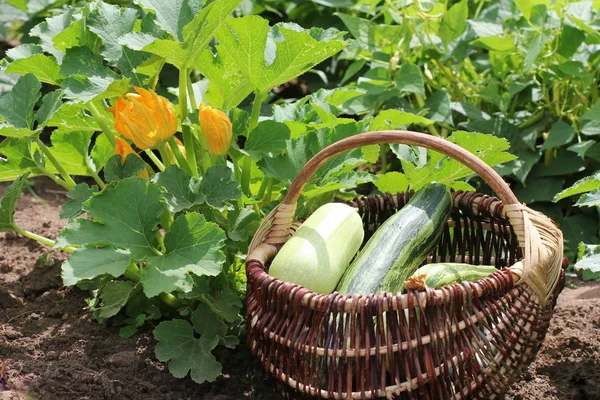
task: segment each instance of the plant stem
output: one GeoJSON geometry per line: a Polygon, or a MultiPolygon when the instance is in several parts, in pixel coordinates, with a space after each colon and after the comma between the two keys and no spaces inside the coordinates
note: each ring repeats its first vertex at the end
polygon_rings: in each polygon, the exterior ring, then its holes
{"type": "Polygon", "coordinates": [[[143,150],[158,168],[160,171],[164,171],[165,170],[165,166],[164,165],[153,152],[151,149],[149,149],[143,150]]]}
{"type": "Polygon", "coordinates": [[[172,294],[163,292],[159,296],[162,301],[166,304],[176,309],[180,307],[181,306],[181,302],[174,296],[172,294]]]}
{"type": "MultiPolygon", "coordinates": [[[[250,156],[244,156],[243,161],[241,181],[242,190],[246,196],[251,197],[252,195],[250,187],[251,176],[252,160],[250,156]]],[[[248,128],[247,137],[248,137],[257,125],[264,96],[262,93],[256,92],[253,104],[248,128]]]]}
{"type": "MultiPolygon", "coordinates": [[[[45,245],[50,247],[54,247],[56,243],[55,241],[27,230],[16,227],[15,226],[14,231],[26,237],[39,242],[45,245]]],[[[71,246],[67,246],[61,250],[67,252],[72,253],[77,249],[71,246]]]]}
{"type": "Polygon", "coordinates": [[[193,177],[198,177],[198,170],[194,145],[194,138],[189,126],[183,124],[188,114],[187,103],[187,82],[188,78],[186,69],[181,69],[179,72],[179,102],[180,116],[183,136],[184,144],[186,151],[186,157],[193,177]]]}
{"type": "MultiPolygon", "coordinates": [[[[422,110],[423,106],[424,108],[425,102],[422,96],[418,94],[415,94],[415,98],[417,102],[417,103],[422,110]]],[[[427,127],[430,133],[435,136],[440,137],[440,135],[439,133],[433,124],[427,127]]]]}
{"type": "Polygon", "coordinates": [[[262,199],[265,193],[267,187],[272,178],[266,178],[266,177],[262,180],[261,185],[257,194],[257,198],[260,199],[262,199]]]}
{"type": "Polygon", "coordinates": [[[124,273],[124,276],[135,282],[139,282],[141,278],[141,272],[138,266],[134,263],[131,263],[127,268],[124,273]]]}
{"type": "Polygon", "coordinates": [[[188,76],[187,83],[187,87],[188,95],[190,100],[191,106],[191,110],[194,110],[198,105],[196,101],[195,95],[193,87],[193,84],[191,80],[188,76]]]}
{"type": "Polygon", "coordinates": [[[158,148],[163,164],[166,166],[173,164],[171,156],[168,152],[165,144],[161,144],[163,145],[158,146],[158,148]]]}
{"type": "Polygon", "coordinates": [[[52,153],[43,143],[39,138],[40,137],[35,136],[33,140],[38,146],[44,154],[57,170],[64,180],[69,190],[76,186],[76,184],[60,162],[58,160],[52,153]]]}
{"type": "Polygon", "coordinates": [[[88,102],[88,109],[94,118],[95,118],[103,132],[106,136],[113,147],[116,145],[115,136],[112,130],[106,122],[106,120],[100,113],[96,107],[92,102],[88,102]]]}
{"type": "Polygon", "coordinates": [[[169,145],[180,167],[185,171],[187,175],[192,176],[192,172],[188,163],[178,146],[176,142],[174,137],[171,137],[168,142],[169,145]]]}
{"type": "Polygon", "coordinates": [[[380,153],[381,169],[381,173],[384,174],[387,172],[387,146],[381,143],[380,148],[380,153]]]}
{"type": "Polygon", "coordinates": [[[106,187],[105,183],[104,183],[94,169],[90,162],[90,161],[89,157],[86,161],[86,165],[89,173],[93,178],[98,185],[98,187],[102,190],[106,187]]]}

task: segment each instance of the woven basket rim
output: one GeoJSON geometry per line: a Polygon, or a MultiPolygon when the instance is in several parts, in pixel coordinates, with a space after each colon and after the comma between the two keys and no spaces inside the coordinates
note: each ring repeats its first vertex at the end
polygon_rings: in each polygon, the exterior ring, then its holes
{"type": "MultiPolygon", "coordinates": [[[[252,274],[262,285],[277,285],[277,288],[287,284],[292,287],[289,293],[290,299],[300,295],[302,304],[314,310],[320,310],[325,305],[344,301],[344,311],[349,312],[359,306],[366,307],[373,302],[378,303],[383,302],[383,311],[412,308],[409,306],[427,307],[427,292],[431,292],[434,298],[439,299],[438,305],[449,299],[449,291],[459,290],[467,294],[468,298],[478,298],[493,295],[501,295],[513,288],[521,276],[520,271],[523,266],[522,257],[512,265],[502,268],[488,276],[473,282],[465,282],[448,285],[438,289],[410,290],[403,292],[384,292],[364,294],[344,295],[334,292],[327,294],[315,292],[301,285],[279,279],[269,274],[262,260],[256,259],[246,259],[246,270],[248,275],[252,274]],[[498,285],[498,280],[503,280],[502,285],[498,285]],[[505,289],[500,291],[499,286],[505,289]]],[[[501,218],[503,205],[501,200],[496,197],[476,192],[453,191],[453,208],[463,209],[468,207],[469,202],[475,205],[474,200],[477,199],[483,202],[484,211],[479,206],[471,209],[476,215],[486,211],[492,217],[501,218]]],[[[358,200],[376,196],[376,195],[359,196],[347,203],[352,204],[358,200]]],[[[506,218],[506,223],[512,228],[510,221],[506,218]]],[[[394,196],[388,192],[383,196],[394,196]]],[[[399,192],[398,195],[410,192],[399,192]]],[[[268,257],[269,262],[273,257],[268,257]]]]}

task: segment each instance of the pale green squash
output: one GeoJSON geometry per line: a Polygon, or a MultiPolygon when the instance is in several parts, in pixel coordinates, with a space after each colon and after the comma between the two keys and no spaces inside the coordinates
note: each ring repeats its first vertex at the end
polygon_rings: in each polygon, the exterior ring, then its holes
{"type": "Polygon", "coordinates": [[[308,218],[282,247],[274,259],[269,270],[269,274],[282,280],[298,284],[318,293],[327,294],[332,293],[353,257],[357,252],[364,238],[364,231],[361,219],[356,209],[341,203],[329,203],[320,207],[308,218]]]}

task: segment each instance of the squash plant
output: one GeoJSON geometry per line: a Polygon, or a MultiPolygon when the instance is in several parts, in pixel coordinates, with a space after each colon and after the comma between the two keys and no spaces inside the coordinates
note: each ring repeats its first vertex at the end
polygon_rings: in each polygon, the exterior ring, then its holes
{"type": "MultiPolygon", "coordinates": [[[[79,7],[69,6],[32,28],[29,34],[37,40],[11,49],[0,65],[4,73],[21,75],[11,90],[0,97],[0,181],[12,181],[0,202],[0,232],[13,231],[72,254],[62,267],[63,284],[90,290],[89,307],[100,322],[121,315],[121,336],[130,337],[142,326],[153,324],[157,359],[168,363],[171,374],[200,382],[214,380],[222,368],[212,353],[216,346],[236,347],[242,323],[240,315],[244,288],[243,260],[257,224],[272,208],[305,163],[324,146],[360,132],[413,125],[429,126],[434,120],[399,110],[388,110],[358,121],[341,116],[346,103],[366,92],[360,88],[322,89],[298,101],[265,107],[273,88],[307,72],[351,42],[335,29],[305,29],[289,22],[272,25],[257,15],[235,17],[240,0],[216,0],[211,2],[138,0],[128,8],[97,1],[79,7]],[[14,206],[28,178],[45,175],[69,191],[60,216],[69,220],[56,240],[20,228],[14,220],[14,206]]],[[[400,146],[394,150],[407,155],[402,166],[414,174],[388,174],[377,180],[370,172],[353,170],[359,165],[376,163],[381,150],[375,146],[348,152],[330,161],[306,188],[299,210],[300,214],[338,196],[349,198],[357,184],[374,181],[379,191],[399,191],[435,180],[462,188],[471,188],[461,180],[471,173],[453,160],[400,146]]],[[[458,131],[448,138],[493,164],[511,160],[506,139],[458,131]]]]}

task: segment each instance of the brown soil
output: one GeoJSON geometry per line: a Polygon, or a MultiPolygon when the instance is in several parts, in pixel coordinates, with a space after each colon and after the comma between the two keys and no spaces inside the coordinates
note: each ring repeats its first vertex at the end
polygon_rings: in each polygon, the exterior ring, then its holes
{"type": "MultiPolygon", "coordinates": [[[[272,389],[272,382],[260,372],[260,366],[251,358],[246,346],[220,352],[217,356],[224,365],[223,374],[215,383],[198,385],[188,378],[178,379],[171,376],[153,356],[154,341],[149,330],[129,339],[121,339],[115,326],[102,326],[92,320],[85,308],[86,293],[77,289],[61,287],[60,264],[65,255],[55,253],[45,259],[48,249],[31,240],[9,233],[0,233],[0,379],[3,365],[6,374],[8,390],[3,391],[0,384],[0,398],[4,400],[43,399],[142,399],[146,400],[189,399],[235,400],[245,398],[271,400],[283,398],[272,389]]],[[[566,288],[561,295],[544,345],[536,360],[512,389],[507,400],[600,400],[600,285],[575,281],[576,288],[566,288]]],[[[60,206],[64,200],[64,192],[43,182],[36,183],[35,191],[47,204],[28,194],[20,199],[16,216],[19,226],[45,236],[55,237],[65,222],[58,217],[60,206]]],[[[5,185],[0,187],[0,196],[4,191],[5,185]]]]}

